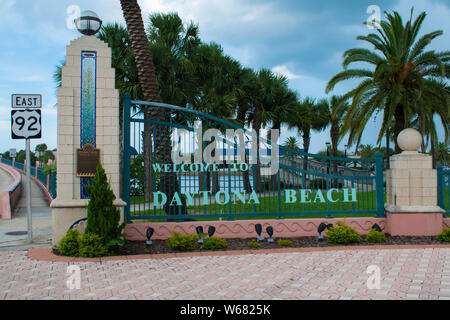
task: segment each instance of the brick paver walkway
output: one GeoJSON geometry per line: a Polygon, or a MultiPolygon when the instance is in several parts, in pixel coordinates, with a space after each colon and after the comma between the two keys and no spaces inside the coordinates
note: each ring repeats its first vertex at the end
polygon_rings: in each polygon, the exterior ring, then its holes
{"type": "Polygon", "coordinates": [[[0,299],[200,299],[224,300],[263,299],[450,299],[450,249],[446,248],[435,249],[353,250],[339,251],[263,254],[228,256],[202,256],[182,258],[91,262],[55,262],[30,260],[27,251],[0,252],[0,299]],[[77,264],[81,271],[81,288],[69,290],[67,286],[67,266],[77,264]],[[367,289],[367,281],[370,275],[366,273],[367,266],[378,265],[381,271],[381,288],[372,290],[367,289]]]}

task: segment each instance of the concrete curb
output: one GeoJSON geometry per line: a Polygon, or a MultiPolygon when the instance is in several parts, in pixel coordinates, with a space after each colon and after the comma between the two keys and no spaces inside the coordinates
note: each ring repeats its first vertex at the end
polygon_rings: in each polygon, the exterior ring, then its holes
{"type": "Polygon", "coordinates": [[[32,260],[59,262],[98,262],[113,261],[136,260],[168,259],[175,258],[183,258],[205,256],[234,256],[241,255],[264,254],[293,253],[321,252],[338,251],[350,251],[373,250],[397,250],[420,249],[437,249],[450,248],[450,244],[445,244],[441,245],[385,245],[363,246],[351,246],[307,248],[295,248],[273,249],[223,251],[201,252],[172,253],[166,254],[149,254],[122,256],[115,256],[96,258],[85,258],[60,256],[53,254],[51,248],[32,248],[28,250],[28,257],[32,260]]]}

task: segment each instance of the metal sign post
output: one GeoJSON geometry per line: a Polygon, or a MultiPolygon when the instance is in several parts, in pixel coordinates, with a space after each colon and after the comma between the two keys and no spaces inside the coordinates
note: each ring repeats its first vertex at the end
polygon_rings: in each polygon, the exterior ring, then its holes
{"type": "Polygon", "coordinates": [[[31,167],[30,146],[30,139],[26,139],[26,185],[27,191],[26,195],[27,207],[27,234],[28,236],[27,241],[30,245],[32,242],[32,222],[31,201],[31,167]]]}
{"type": "Polygon", "coordinates": [[[27,223],[28,227],[27,231],[28,237],[27,241],[30,245],[32,242],[32,228],[31,183],[31,174],[30,139],[37,139],[41,138],[41,110],[39,110],[42,106],[42,95],[22,94],[13,94],[11,99],[12,103],[12,108],[16,109],[11,111],[11,131],[12,139],[26,139],[26,187],[27,191],[26,195],[27,207],[27,223]]]}

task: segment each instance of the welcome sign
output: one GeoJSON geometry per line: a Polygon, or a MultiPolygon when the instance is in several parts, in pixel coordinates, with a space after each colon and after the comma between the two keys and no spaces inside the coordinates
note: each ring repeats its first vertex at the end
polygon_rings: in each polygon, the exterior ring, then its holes
{"type": "MultiPolygon", "coordinates": [[[[207,205],[211,204],[210,198],[214,198],[216,204],[225,205],[231,202],[234,204],[242,203],[243,204],[261,204],[258,195],[254,190],[248,194],[244,191],[231,188],[231,191],[221,190],[214,194],[210,191],[205,191],[191,192],[187,191],[183,192],[175,192],[169,200],[167,194],[160,191],[153,193],[155,206],[163,206],[168,203],[171,206],[183,206],[182,197],[183,195],[186,199],[188,207],[194,205],[194,199],[199,198],[202,205],[207,205]]],[[[341,192],[342,194],[343,202],[348,203],[357,202],[357,188],[331,188],[326,190],[301,189],[297,190],[293,189],[285,189],[283,192],[283,201],[287,204],[299,203],[303,204],[314,203],[334,203],[339,202],[341,192]]],[[[249,171],[250,166],[246,163],[233,163],[228,167],[222,168],[220,164],[214,163],[210,164],[204,163],[185,163],[181,164],[153,164],[153,169],[156,174],[179,173],[195,173],[216,172],[220,174],[220,172],[244,172],[249,171]]]]}

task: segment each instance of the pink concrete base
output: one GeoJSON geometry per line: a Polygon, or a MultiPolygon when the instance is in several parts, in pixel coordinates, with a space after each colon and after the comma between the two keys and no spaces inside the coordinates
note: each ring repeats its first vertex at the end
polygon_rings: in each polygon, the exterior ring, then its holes
{"type": "MultiPolygon", "coordinates": [[[[274,238],[290,238],[314,236],[318,235],[317,230],[319,225],[323,222],[327,224],[331,223],[335,225],[339,221],[343,221],[343,219],[291,219],[289,220],[248,220],[226,221],[185,222],[179,223],[174,222],[160,223],[135,223],[126,225],[124,232],[127,239],[133,241],[141,241],[146,240],[146,229],[151,226],[155,230],[152,240],[165,240],[175,231],[185,234],[196,234],[196,226],[203,226],[204,231],[207,232],[209,226],[214,226],[216,230],[215,236],[226,239],[233,239],[238,238],[247,239],[256,237],[255,229],[255,225],[259,223],[263,225],[263,235],[267,238],[266,228],[271,225],[274,230],[274,238]]],[[[367,234],[376,222],[384,231],[386,227],[386,218],[345,218],[346,224],[363,234],[367,234]]]]}
{"type": "Polygon", "coordinates": [[[393,236],[435,236],[442,232],[442,229],[445,227],[442,213],[394,213],[386,212],[387,218],[387,232],[393,236]]]}

